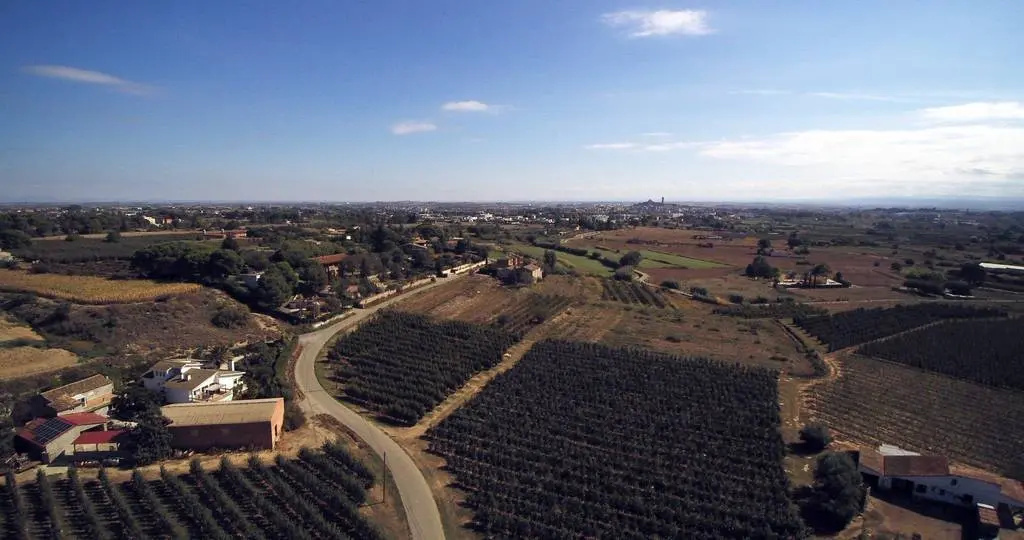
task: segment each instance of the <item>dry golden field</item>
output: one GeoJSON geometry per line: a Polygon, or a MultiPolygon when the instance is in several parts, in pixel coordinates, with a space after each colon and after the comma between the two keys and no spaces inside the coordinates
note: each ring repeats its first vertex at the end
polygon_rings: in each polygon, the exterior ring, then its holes
{"type": "Polygon", "coordinates": [[[0,343],[19,340],[28,341],[41,341],[44,339],[29,327],[9,320],[0,316],[0,343]]]}
{"type": "Polygon", "coordinates": [[[77,358],[73,353],[62,349],[44,349],[28,346],[21,347],[0,348],[0,378],[5,380],[56,371],[77,364],[77,358]]]}
{"type": "Polygon", "coordinates": [[[111,304],[149,301],[161,297],[198,292],[201,288],[199,284],[177,283],[163,283],[147,280],[112,280],[90,276],[72,276],[53,274],[35,274],[14,270],[1,270],[0,275],[0,291],[13,292],[26,292],[45,297],[85,304],[111,304]]]}

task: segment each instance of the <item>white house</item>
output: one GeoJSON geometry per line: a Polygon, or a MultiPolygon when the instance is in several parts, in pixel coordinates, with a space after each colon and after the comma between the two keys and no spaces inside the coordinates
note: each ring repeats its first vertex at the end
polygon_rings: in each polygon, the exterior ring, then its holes
{"type": "Polygon", "coordinates": [[[1005,506],[1011,509],[1024,509],[1024,484],[1018,481],[977,473],[973,471],[951,470],[948,460],[945,456],[923,455],[890,445],[882,445],[875,449],[860,450],[858,468],[866,483],[881,491],[902,492],[913,496],[959,506],[975,507],[979,504],[988,505],[994,508],[1005,506]]]}
{"type": "Polygon", "coordinates": [[[167,403],[184,403],[200,401],[232,401],[236,389],[240,390],[244,387],[240,380],[245,373],[234,370],[235,360],[231,361],[230,369],[203,369],[201,361],[192,359],[174,359],[157,362],[142,377],[143,385],[149,390],[162,393],[167,403]]]}

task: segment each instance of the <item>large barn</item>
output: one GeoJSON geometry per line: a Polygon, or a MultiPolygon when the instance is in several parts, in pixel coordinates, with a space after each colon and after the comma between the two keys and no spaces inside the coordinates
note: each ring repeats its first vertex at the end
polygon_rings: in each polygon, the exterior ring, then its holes
{"type": "Polygon", "coordinates": [[[274,449],[283,431],[284,403],[282,397],[274,398],[220,402],[202,402],[173,404],[162,407],[163,416],[170,420],[168,428],[172,436],[171,446],[175,448],[197,450],[241,448],[248,449],[274,449]]]}

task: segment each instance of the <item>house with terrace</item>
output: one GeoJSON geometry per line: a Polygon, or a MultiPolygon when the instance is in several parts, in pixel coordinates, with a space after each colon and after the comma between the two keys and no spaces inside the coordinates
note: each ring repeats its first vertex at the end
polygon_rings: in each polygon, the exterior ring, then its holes
{"type": "Polygon", "coordinates": [[[185,358],[160,361],[153,365],[142,377],[143,386],[151,391],[161,393],[167,403],[212,402],[231,401],[236,391],[240,391],[244,387],[241,379],[245,373],[235,370],[235,360],[230,361],[230,369],[211,369],[203,367],[203,361],[185,358]]]}

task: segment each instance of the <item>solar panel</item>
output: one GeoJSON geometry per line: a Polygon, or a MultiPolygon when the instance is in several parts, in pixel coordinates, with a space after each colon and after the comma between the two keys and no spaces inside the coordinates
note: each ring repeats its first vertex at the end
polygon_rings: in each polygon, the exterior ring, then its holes
{"type": "Polygon", "coordinates": [[[47,444],[69,430],[73,426],[70,422],[58,417],[46,421],[35,429],[36,440],[41,444],[47,444]]]}

